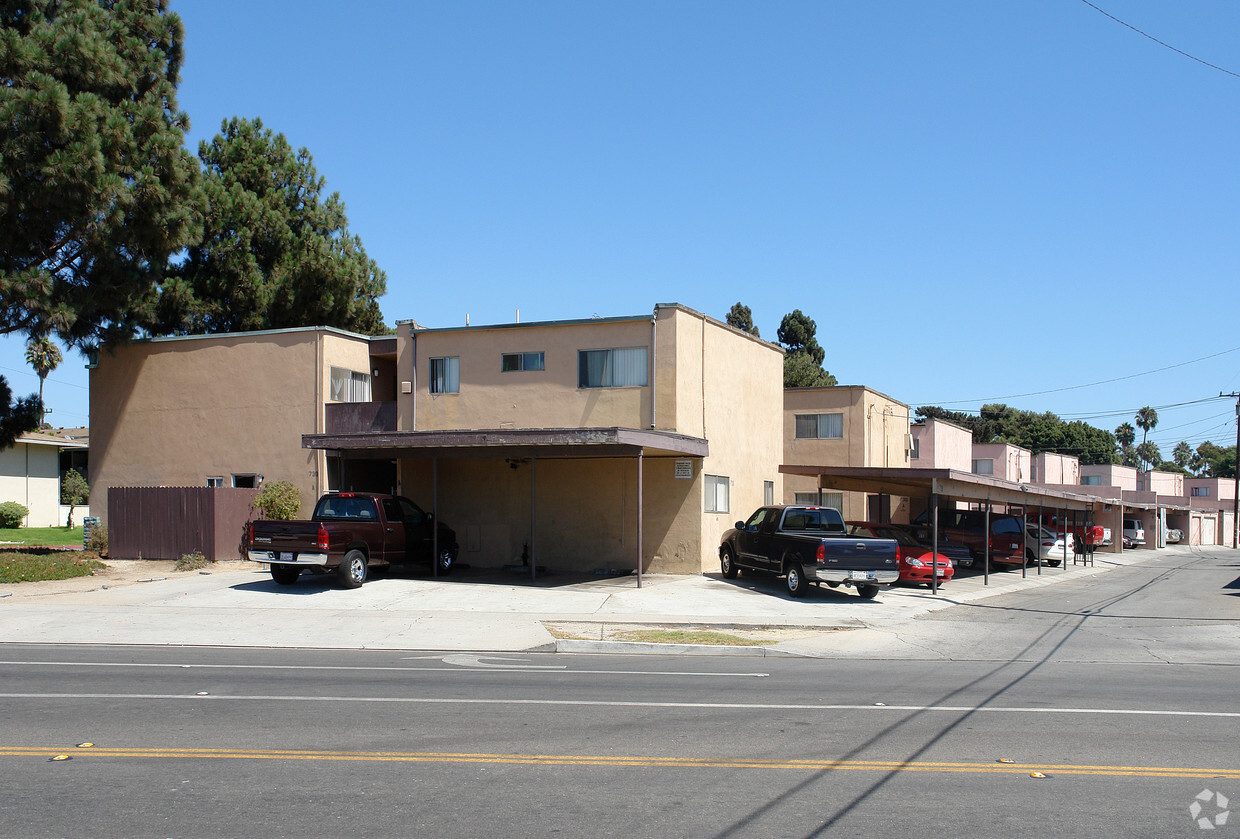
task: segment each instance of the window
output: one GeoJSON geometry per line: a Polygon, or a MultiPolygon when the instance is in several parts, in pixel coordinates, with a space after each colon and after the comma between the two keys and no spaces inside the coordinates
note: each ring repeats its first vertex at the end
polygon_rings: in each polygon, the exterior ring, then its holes
{"type": "Polygon", "coordinates": [[[723,476],[705,475],[704,493],[705,497],[705,512],[725,513],[729,512],[730,478],[723,476]]]}
{"type": "Polygon", "coordinates": [[[843,438],[842,424],[843,414],[839,413],[796,415],[795,419],[796,425],[795,436],[802,439],[825,438],[843,438]]]}
{"type": "Polygon", "coordinates": [[[502,354],[501,359],[501,372],[524,371],[539,371],[544,370],[544,352],[528,352],[522,353],[502,354]]]}
{"type": "Polygon", "coordinates": [[[1096,486],[1102,486],[1102,476],[1084,476],[1081,480],[1081,485],[1096,486]]]}
{"type": "Polygon", "coordinates": [[[595,350],[579,350],[579,387],[584,388],[609,387],[647,386],[647,347],[632,347],[595,350]]]}
{"type": "Polygon", "coordinates": [[[973,459],[972,464],[972,470],[973,474],[986,475],[994,475],[994,463],[993,459],[973,459]]]}
{"type": "Polygon", "coordinates": [[[244,488],[257,488],[260,477],[254,474],[233,474],[231,477],[233,487],[244,488]]]}
{"type": "Polygon", "coordinates": [[[459,357],[430,358],[430,393],[434,394],[453,393],[459,393],[459,357]]]}
{"type": "Polygon", "coordinates": [[[910,459],[919,459],[920,451],[920,438],[916,437],[912,437],[912,445],[910,453],[910,459]]]}
{"type": "Polygon", "coordinates": [[[330,374],[330,400],[337,402],[370,402],[370,374],[337,367],[331,367],[330,374]]]}
{"type": "Polygon", "coordinates": [[[224,480],[222,476],[211,476],[206,478],[206,485],[209,487],[224,487],[224,480]]]}
{"type": "Polygon", "coordinates": [[[1211,487],[1191,487],[1191,496],[1196,497],[1211,497],[1211,487]]]}
{"type": "Polygon", "coordinates": [[[774,504],[774,481],[764,481],[764,499],[763,503],[766,505],[770,505],[774,504]]]}
{"type": "MultiPolygon", "coordinates": [[[[843,492],[823,492],[821,506],[833,508],[842,513],[843,507],[843,492]]],[[[817,492],[795,492],[794,497],[794,504],[804,506],[819,506],[819,497],[817,492]]]]}

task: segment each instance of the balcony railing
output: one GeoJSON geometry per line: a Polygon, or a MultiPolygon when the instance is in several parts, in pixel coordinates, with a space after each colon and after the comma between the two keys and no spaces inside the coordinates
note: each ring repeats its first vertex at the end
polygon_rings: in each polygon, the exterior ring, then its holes
{"type": "Polygon", "coordinates": [[[383,402],[331,403],[325,404],[325,431],[329,434],[337,434],[379,432],[391,432],[397,430],[397,403],[393,401],[383,402]]]}

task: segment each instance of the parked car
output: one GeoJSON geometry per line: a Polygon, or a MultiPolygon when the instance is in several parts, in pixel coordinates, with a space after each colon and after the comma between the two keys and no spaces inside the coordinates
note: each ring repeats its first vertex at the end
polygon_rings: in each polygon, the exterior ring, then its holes
{"type": "Polygon", "coordinates": [[[954,574],[954,568],[951,559],[941,553],[936,554],[923,546],[907,531],[889,524],[850,521],[846,523],[848,534],[857,536],[892,539],[896,542],[897,559],[899,564],[899,581],[916,584],[932,584],[932,571],[938,578],[939,585],[951,580],[954,574]]]}
{"type": "Polygon", "coordinates": [[[855,587],[860,598],[872,599],[881,589],[897,582],[899,575],[895,541],[889,539],[867,538],[846,535],[843,518],[835,508],[773,505],[760,508],[745,521],[739,521],[723,535],[719,551],[721,573],[726,578],[735,578],[739,568],[771,572],[784,577],[789,595],[802,598],[811,584],[824,583],[831,587],[855,587]]]}
{"type": "Polygon", "coordinates": [[[1062,517],[1057,513],[1044,511],[1040,516],[1035,515],[1031,517],[1031,521],[1037,521],[1057,534],[1063,534],[1067,526],[1072,528],[1076,553],[1092,553],[1098,548],[1112,545],[1112,536],[1110,528],[1099,524],[1093,524],[1087,527],[1078,514],[1075,523],[1070,515],[1062,517]]]}
{"type": "Polygon", "coordinates": [[[1169,528],[1165,534],[1165,541],[1168,543],[1177,543],[1181,542],[1183,538],[1183,534],[1181,530],[1172,528],[1169,528]]]}
{"type": "MultiPolygon", "coordinates": [[[[981,564],[984,559],[987,542],[985,531],[985,513],[981,511],[939,509],[939,531],[951,540],[965,545],[972,555],[975,564],[981,564]]],[[[1016,516],[992,513],[990,517],[989,545],[991,563],[1007,565],[1022,565],[1025,557],[1022,541],[1022,519],[1016,516]]]]}
{"type": "MultiPolygon", "coordinates": [[[[971,567],[974,562],[972,554],[966,546],[950,539],[941,531],[938,535],[937,546],[939,554],[948,558],[952,561],[954,567],[971,567]]],[[[924,549],[933,550],[935,543],[932,526],[921,524],[893,524],[889,526],[898,528],[907,531],[924,549]]]]}
{"type": "Polygon", "coordinates": [[[448,574],[458,554],[458,544],[453,530],[406,498],[378,494],[342,492],[322,495],[309,521],[253,521],[248,528],[248,560],[270,564],[271,577],[279,584],[290,585],[296,582],[303,570],[320,573],[334,572],[344,588],[357,588],[366,581],[371,567],[420,563],[430,565],[433,558],[438,574],[448,574]]]}
{"type": "Polygon", "coordinates": [[[1035,522],[1030,522],[1026,528],[1026,558],[1032,562],[1042,562],[1051,567],[1058,567],[1066,554],[1075,553],[1074,538],[1072,534],[1057,534],[1048,528],[1039,525],[1035,522]]]}
{"type": "Polygon", "coordinates": [[[1131,541],[1132,546],[1139,546],[1145,544],[1145,534],[1140,519],[1123,519],[1123,535],[1131,541]]]}

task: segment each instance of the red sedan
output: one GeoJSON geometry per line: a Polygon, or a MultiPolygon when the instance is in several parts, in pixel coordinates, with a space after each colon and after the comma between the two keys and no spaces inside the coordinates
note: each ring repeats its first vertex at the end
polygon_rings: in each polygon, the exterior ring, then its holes
{"type": "Polygon", "coordinates": [[[847,532],[851,535],[892,539],[896,541],[899,566],[899,582],[931,584],[932,562],[940,585],[952,579],[954,572],[953,562],[942,554],[935,554],[930,550],[922,546],[906,530],[886,524],[863,522],[846,522],[847,532]]]}

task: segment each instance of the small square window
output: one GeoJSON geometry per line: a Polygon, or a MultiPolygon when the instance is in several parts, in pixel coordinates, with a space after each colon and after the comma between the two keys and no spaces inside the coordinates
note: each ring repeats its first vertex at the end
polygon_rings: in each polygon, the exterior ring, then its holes
{"type": "Polygon", "coordinates": [[[430,377],[429,390],[431,394],[459,393],[459,357],[430,358],[430,377]]]}
{"type": "Polygon", "coordinates": [[[520,353],[503,354],[501,358],[501,368],[503,372],[526,371],[539,371],[544,370],[544,352],[527,352],[520,353]]]}
{"type": "Polygon", "coordinates": [[[705,475],[704,491],[705,501],[705,512],[724,513],[730,512],[730,478],[723,476],[705,475]]]}
{"type": "Polygon", "coordinates": [[[206,479],[207,487],[224,487],[224,478],[221,476],[211,476],[206,479]]]}

